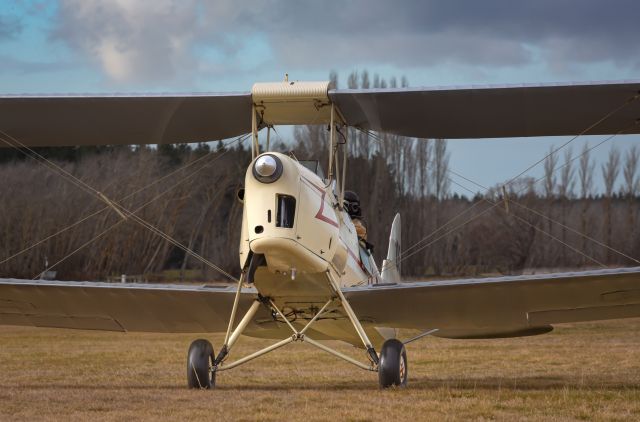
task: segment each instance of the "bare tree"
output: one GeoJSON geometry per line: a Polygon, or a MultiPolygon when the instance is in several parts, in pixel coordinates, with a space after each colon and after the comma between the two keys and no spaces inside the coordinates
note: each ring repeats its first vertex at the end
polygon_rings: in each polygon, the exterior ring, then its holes
{"type": "Polygon", "coordinates": [[[636,198],[640,189],[640,179],[637,173],[638,167],[638,163],[640,159],[640,152],[635,144],[627,152],[625,158],[625,163],[623,173],[625,183],[624,192],[628,202],[627,205],[628,209],[627,224],[630,231],[628,235],[629,242],[628,247],[630,254],[636,240],[637,229],[636,228],[636,198]]]}
{"type": "MultiPolygon", "coordinates": [[[[513,273],[532,267],[552,267],[557,264],[581,266],[586,262],[582,256],[571,254],[534,229],[546,223],[541,214],[512,207],[510,213],[518,215],[529,223],[524,226],[505,213],[481,213],[487,209],[480,194],[471,199],[458,195],[450,195],[447,141],[416,139],[386,134],[371,134],[368,154],[360,151],[366,144],[356,130],[350,130],[348,188],[359,193],[377,261],[385,256],[389,226],[396,211],[403,212],[403,237],[407,247],[420,242],[429,246],[407,259],[406,275],[418,277],[436,274],[470,275],[490,272],[513,273]],[[436,244],[426,240],[428,233],[463,212],[469,211],[454,224],[476,217],[445,236],[438,232],[436,244]]],[[[56,267],[62,279],[101,279],[120,274],[144,274],[151,280],[155,277],[202,277],[206,279],[222,279],[218,273],[132,221],[125,221],[109,209],[11,259],[7,259],[35,241],[46,238],[66,226],[102,208],[104,204],[35,163],[2,159],[0,154],[0,265],[0,276],[32,277],[43,270],[45,258],[53,264],[113,225],[118,225],[56,267]]],[[[202,144],[193,149],[182,146],[167,146],[161,149],[141,148],[108,149],[96,154],[84,154],[81,158],[59,154],[61,166],[130,210],[141,208],[136,214],[232,274],[239,271],[237,250],[243,206],[233,195],[243,180],[251,154],[242,147],[228,149],[220,142],[218,148],[202,144]],[[157,179],[191,160],[211,154],[202,164],[216,157],[216,164],[199,170],[196,178],[185,178],[186,172],[156,184],[157,179]]],[[[548,216],[559,215],[564,226],[571,226],[574,220],[588,236],[600,236],[605,242],[623,244],[629,256],[640,256],[640,243],[636,238],[638,196],[640,192],[640,147],[632,148],[622,156],[613,149],[602,169],[606,194],[594,199],[594,161],[586,144],[577,164],[572,164],[571,149],[564,150],[564,155],[554,154],[545,162],[544,185],[537,186],[534,178],[520,178],[510,187],[512,196],[531,210],[546,209],[548,216]],[[617,176],[625,177],[620,190],[625,197],[617,195],[617,176]]],[[[293,146],[298,157],[316,158],[326,162],[328,155],[326,125],[296,127],[293,146]]],[[[386,80],[375,74],[368,83],[380,88],[406,86],[406,78],[386,80]]],[[[354,72],[344,81],[353,89],[370,76],[354,72]]],[[[603,251],[582,239],[582,250],[591,257],[603,251]]],[[[562,241],[573,244],[571,231],[562,229],[562,241]]],[[[337,84],[337,73],[329,77],[337,84]]]]}
{"type": "Polygon", "coordinates": [[[580,158],[580,163],[578,172],[580,184],[580,192],[581,198],[588,198],[592,194],[593,184],[593,176],[595,169],[595,163],[591,159],[590,154],[590,150],[587,142],[583,147],[583,149],[580,158]]]}
{"type": "Polygon", "coordinates": [[[418,175],[417,184],[417,191],[416,193],[418,197],[428,197],[430,194],[430,185],[429,170],[432,152],[432,142],[428,139],[418,139],[416,144],[415,155],[417,163],[417,171],[418,175]]]}
{"type": "MultiPolygon", "coordinates": [[[[612,247],[612,237],[611,222],[612,218],[611,201],[615,186],[615,183],[618,177],[620,169],[620,154],[618,148],[612,147],[609,152],[608,159],[606,163],[602,167],[602,172],[605,188],[605,241],[608,246],[612,247]]],[[[610,249],[607,249],[607,262],[611,263],[612,254],[610,249]]]]}
{"type": "Polygon", "coordinates": [[[436,139],[434,143],[433,152],[433,161],[431,178],[434,185],[434,189],[433,191],[437,200],[440,201],[444,199],[448,196],[450,187],[450,180],[448,176],[449,166],[449,160],[450,156],[447,150],[447,141],[443,139],[436,139]]]}
{"type": "Polygon", "coordinates": [[[556,185],[556,178],[555,174],[557,163],[557,157],[553,146],[552,146],[548,155],[545,159],[544,164],[544,191],[546,199],[552,199],[555,191],[556,185]]]}
{"type": "MultiPolygon", "coordinates": [[[[441,217],[443,200],[449,195],[450,181],[448,176],[449,166],[449,154],[447,150],[447,142],[443,139],[436,139],[434,143],[433,152],[433,162],[431,174],[431,180],[434,185],[433,190],[436,200],[436,204],[434,216],[435,220],[435,227],[439,228],[441,224],[441,217]]],[[[445,248],[438,248],[439,253],[436,256],[434,266],[436,274],[441,274],[442,270],[442,262],[444,257],[442,253],[445,248]]]]}
{"type": "Polygon", "coordinates": [[[575,185],[575,171],[572,164],[573,159],[572,155],[572,148],[570,147],[564,151],[564,162],[561,170],[560,181],[558,185],[558,193],[561,198],[569,199],[573,196],[575,185]]]}
{"type": "MultiPolygon", "coordinates": [[[[573,195],[575,180],[574,181],[575,172],[572,165],[573,160],[571,146],[564,151],[564,162],[562,168],[561,168],[560,181],[558,185],[558,194],[560,202],[561,210],[562,236],[562,240],[565,244],[567,241],[567,231],[566,227],[567,223],[567,202],[573,195]]],[[[563,266],[567,266],[567,247],[562,247],[562,260],[563,266]]]]}
{"type": "Polygon", "coordinates": [[[330,83],[330,87],[337,89],[339,86],[338,75],[336,71],[335,70],[331,70],[329,76],[330,83]]]}
{"type": "MultiPolygon", "coordinates": [[[[556,181],[557,155],[555,151],[555,147],[551,145],[549,153],[545,159],[544,164],[544,183],[543,188],[546,201],[545,212],[549,219],[543,220],[542,223],[547,233],[551,233],[553,229],[551,218],[552,218],[552,213],[554,197],[556,186],[556,181]]],[[[557,259],[557,255],[553,250],[558,246],[554,243],[551,243],[543,248],[544,260],[549,261],[557,259]]],[[[552,262],[554,266],[557,262],[552,262]]]]}
{"type": "MultiPolygon", "coordinates": [[[[587,245],[585,236],[589,235],[588,230],[588,217],[587,213],[590,206],[589,199],[592,194],[593,186],[593,177],[595,169],[595,164],[591,159],[589,146],[586,142],[583,147],[580,159],[578,173],[580,185],[580,195],[582,204],[581,211],[581,231],[584,236],[581,239],[581,249],[583,253],[587,253],[586,248],[587,245]]],[[[583,257],[583,265],[586,261],[583,257]]]]}
{"type": "MultiPolygon", "coordinates": [[[[360,132],[358,139],[359,144],[358,153],[361,156],[368,159],[371,155],[369,134],[366,132],[360,132]]],[[[369,73],[365,70],[361,75],[360,88],[365,89],[371,88],[371,82],[369,77],[369,73]]]]}
{"type": "MultiPolygon", "coordinates": [[[[358,156],[358,146],[357,142],[358,138],[358,134],[356,130],[350,130],[349,135],[348,146],[349,156],[354,157],[358,156]]],[[[347,87],[350,89],[357,89],[359,86],[359,75],[357,71],[353,71],[348,75],[347,82],[347,87]]]]}

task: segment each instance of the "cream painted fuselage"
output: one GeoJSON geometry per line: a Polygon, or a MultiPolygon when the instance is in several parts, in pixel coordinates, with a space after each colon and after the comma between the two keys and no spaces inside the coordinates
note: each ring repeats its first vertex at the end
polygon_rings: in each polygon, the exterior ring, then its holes
{"type": "MultiPolygon", "coordinates": [[[[261,296],[269,298],[300,328],[329,300],[336,295],[334,283],[344,287],[378,282],[380,277],[374,261],[368,253],[361,249],[353,222],[345,210],[341,209],[332,184],[327,182],[293,158],[279,153],[269,152],[257,157],[247,169],[245,180],[243,222],[239,254],[241,267],[248,273],[247,279],[257,290],[261,296]],[[253,166],[264,155],[276,157],[282,165],[278,179],[272,182],[259,181],[253,166]]],[[[338,338],[356,345],[360,342],[350,323],[343,313],[336,309],[335,314],[329,314],[314,324],[314,338],[338,338]]],[[[279,330],[282,326],[265,319],[259,330],[251,330],[250,336],[277,337],[276,333],[268,333],[274,329],[279,330]]],[[[380,343],[388,335],[380,336],[380,330],[364,325],[374,344],[380,343]]]]}

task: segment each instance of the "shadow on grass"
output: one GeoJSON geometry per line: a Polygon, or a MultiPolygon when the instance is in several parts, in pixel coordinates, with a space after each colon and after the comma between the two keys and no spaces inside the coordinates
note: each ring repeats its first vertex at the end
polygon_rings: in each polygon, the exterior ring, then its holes
{"type": "MultiPolygon", "coordinates": [[[[586,380],[578,383],[574,378],[550,377],[533,377],[511,378],[489,377],[485,378],[443,378],[433,379],[427,378],[409,379],[409,390],[436,390],[440,389],[457,390],[499,390],[522,391],[549,391],[570,389],[574,390],[597,391],[613,391],[640,390],[640,383],[611,380],[586,380]]],[[[270,384],[254,384],[248,383],[226,385],[220,382],[215,389],[222,392],[231,391],[290,391],[294,390],[305,391],[374,391],[379,390],[376,379],[346,381],[338,383],[301,381],[297,386],[294,381],[288,380],[286,385],[276,383],[270,384]]],[[[70,390],[97,390],[102,391],[135,390],[139,391],[166,390],[183,391],[188,389],[185,385],[177,384],[163,385],[145,384],[99,385],[57,384],[53,383],[44,384],[0,384],[0,389],[27,390],[47,390],[51,389],[70,390]]]]}
{"type": "Polygon", "coordinates": [[[96,390],[105,391],[128,390],[179,390],[186,389],[186,385],[151,385],[153,384],[145,385],[138,384],[132,385],[128,385],[124,384],[120,385],[84,385],[76,383],[72,384],[61,383],[33,384],[28,384],[22,383],[17,385],[9,384],[0,384],[0,390],[8,389],[13,390],[48,390],[52,389],[67,390],[96,390]]]}

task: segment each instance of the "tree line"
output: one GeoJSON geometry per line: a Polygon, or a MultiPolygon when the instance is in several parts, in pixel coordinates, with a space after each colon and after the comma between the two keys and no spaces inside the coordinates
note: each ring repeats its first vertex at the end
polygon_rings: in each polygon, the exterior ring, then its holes
{"type": "MultiPolygon", "coordinates": [[[[385,257],[391,221],[396,212],[402,213],[403,275],[411,278],[490,274],[515,274],[530,270],[639,265],[640,247],[637,230],[640,183],[638,173],[639,150],[635,147],[622,154],[613,146],[606,162],[597,168],[588,145],[581,150],[550,151],[543,165],[545,175],[538,180],[524,176],[503,187],[480,188],[450,168],[446,139],[428,140],[349,130],[348,144],[347,188],[358,193],[377,263],[385,257]],[[600,177],[605,191],[596,195],[595,185],[600,177]]],[[[166,279],[168,269],[171,279],[224,280],[217,271],[131,219],[124,219],[101,201],[65,181],[45,167],[24,157],[24,152],[0,148],[0,277],[36,278],[47,266],[52,266],[60,279],[104,279],[122,274],[139,275],[147,279],[166,279]]],[[[115,147],[48,148],[37,151],[182,244],[233,275],[239,275],[238,253],[242,206],[235,198],[251,158],[248,141],[231,140],[212,144],[115,147]]],[[[278,143],[274,149],[284,152],[293,151],[297,158],[316,158],[326,165],[328,157],[328,131],[326,126],[296,126],[290,143],[278,143]]],[[[387,80],[365,72],[353,73],[347,77],[347,87],[355,88],[408,86],[405,78],[387,80]]],[[[337,86],[337,74],[330,75],[337,86]]]]}

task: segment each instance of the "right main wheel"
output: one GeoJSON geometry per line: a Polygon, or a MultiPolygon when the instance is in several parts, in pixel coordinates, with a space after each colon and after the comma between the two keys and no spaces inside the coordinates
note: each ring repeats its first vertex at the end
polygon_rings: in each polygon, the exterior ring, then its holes
{"type": "Polygon", "coordinates": [[[204,339],[199,339],[192,342],[188,351],[187,368],[187,379],[189,388],[209,389],[215,387],[215,373],[212,368],[214,358],[214,352],[213,347],[210,342],[204,339]]]}
{"type": "Polygon", "coordinates": [[[406,350],[403,343],[396,339],[389,339],[384,342],[380,354],[380,358],[378,368],[379,382],[380,388],[387,388],[391,386],[405,387],[407,385],[408,371],[407,359],[406,354],[406,350]]]}

